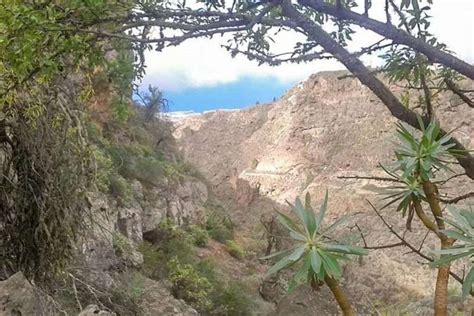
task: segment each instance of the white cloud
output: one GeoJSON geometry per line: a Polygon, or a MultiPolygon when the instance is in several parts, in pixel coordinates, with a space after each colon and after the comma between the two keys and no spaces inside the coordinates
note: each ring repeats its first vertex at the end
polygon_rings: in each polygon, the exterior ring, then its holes
{"type": "MultiPolygon", "coordinates": [[[[220,38],[210,39],[195,39],[186,42],[177,47],[170,47],[161,52],[147,52],[147,74],[142,84],[147,85],[151,83],[158,86],[167,91],[176,91],[191,88],[214,86],[233,82],[246,77],[252,77],[267,78],[284,82],[292,82],[304,79],[313,73],[326,70],[334,70],[344,68],[338,62],[325,60],[302,64],[286,64],[276,67],[260,66],[254,61],[248,61],[243,55],[232,58],[228,52],[219,46],[226,41],[220,38]]],[[[474,62],[474,23],[472,19],[474,12],[474,5],[472,0],[436,0],[432,10],[433,20],[431,30],[441,41],[445,43],[462,58],[470,62],[474,62]]],[[[284,33],[277,40],[277,50],[282,51],[290,47],[297,39],[295,34],[284,33]]],[[[377,40],[378,36],[370,32],[365,31],[358,34],[354,42],[355,47],[369,44],[377,40]]],[[[378,63],[377,59],[373,57],[364,61],[374,65],[378,63]]]]}

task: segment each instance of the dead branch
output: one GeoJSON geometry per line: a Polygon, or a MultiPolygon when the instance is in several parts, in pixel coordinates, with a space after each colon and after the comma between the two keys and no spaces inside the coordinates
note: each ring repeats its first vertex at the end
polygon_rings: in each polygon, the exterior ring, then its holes
{"type": "Polygon", "coordinates": [[[471,192],[464,194],[460,196],[450,199],[444,199],[440,198],[440,201],[446,204],[455,204],[463,200],[474,197],[474,192],[471,192]]]}
{"type": "Polygon", "coordinates": [[[399,179],[385,177],[367,176],[339,176],[336,178],[341,179],[364,179],[380,181],[393,182],[402,183],[402,181],[398,180],[399,179]]]}
{"type": "MultiPolygon", "coordinates": [[[[412,245],[402,236],[396,231],[394,230],[392,225],[388,223],[385,219],[373,204],[367,199],[368,200],[366,200],[376,214],[380,219],[384,225],[394,236],[398,238],[403,245],[407,247],[414,253],[426,260],[430,262],[434,262],[434,259],[430,257],[423,253],[423,252],[412,245]]],[[[449,271],[450,275],[457,281],[461,284],[463,284],[463,278],[462,278],[455,273],[451,271],[449,271]]],[[[470,294],[474,297],[474,291],[471,290],[470,294]]],[[[424,239],[423,242],[421,243],[424,243],[424,239]]]]}

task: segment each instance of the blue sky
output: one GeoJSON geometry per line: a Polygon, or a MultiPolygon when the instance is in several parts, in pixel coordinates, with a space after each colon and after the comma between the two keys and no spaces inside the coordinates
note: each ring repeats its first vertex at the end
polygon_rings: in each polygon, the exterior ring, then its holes
{"type": "Polygon", "coordinates": [[[164,91],[166,99],[170,100],[169,111],[183,111],[192,110],[197,112],[201,112],[216,109],[230,109],[241,108],[253,105],[257,102],[262,103],[271,102],[274,98],[278,98],[284,94],[287,89],[294,85],[294,82],[280,82],[276,81],[272,78],[243,78],[233,82],[211,87],[194,88],[178,91],[164,91]]]}

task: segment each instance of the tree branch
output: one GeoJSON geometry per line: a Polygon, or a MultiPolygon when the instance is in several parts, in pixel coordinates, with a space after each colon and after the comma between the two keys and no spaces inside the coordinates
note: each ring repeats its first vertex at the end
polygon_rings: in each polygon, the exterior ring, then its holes
{"type": "Polygon", "coordinates": [[[439,200],[444,203],[447,204],[455,204],[463,200],[474,197],[474,192],[470,192],[465,194],[464,194],[455,198],[449,199],[444,199],[440,198],[439,200]]]}
{"type": "MultiPolygon", "coordinates": [[[[360,60],[352,55],[328,34],[317,24],[301,13],[288,1],[284,0],[282,4],[283,13],[289,18],[294,25],[295,29],[299,28],[303,30],[309,38],[317,42],[322,46],[324,50],[330,53],[350,71],[366,86],[382,101],[392,114],[396,118],[418,129],[421,129],[417,118],[417,114],[404,106],[392,92],[376,77],[371,72],[360,60]]],[[[457,158],[461,166],[466,170],[466,174],[472,179],[474,179],[474,159],[467,151],[465,147],[454,138],[449,141],[456,146],[452,147],[465,153],[464,155],[457,158]]],[[[423,121],[426,127],[430,122],[429,117],[423,117],[423,121]]],[[[439,138],[445,136],[447,131],[441,130],[439,138]]],[[[300,0],[306,2],[314,2],[314,0],[300,0]]]]}
{"type": "MultiPolygon", "coordinates": [[[[389,224],[381,214],[369,200],[367,200],[368,203],[376,214],[381,220],[384,225],[388,228],[391,233],[395,236],[407,247],[414,253],[421,257],[430,262],[434,262],[434,259],[426,255],[418,249],[405,240],[405,238],[403,237],[393,229],[392,225],[389,224]]],[[[449,270],[449,274],[457,281],[462,285],[463,283],[463,278],[462,278],[455,273],[449,270]]],[[[472,289],[470,293],[472,297],[473,295],[474,297],[474,292],[472,289]]]]}
{"type": "Polygon", "coordinates": [[[465,103],[469,106],[469,107],[474,108],[474,102],[461,91],[454,82],[447,78],[445,78],[444,81],[449,90],[450,90],[456,95],[465,103]]]}
{"type": "Polygon", "coordinates": [[[474,66],[469,64],[450,54],[442,51],[432,46],[420,39],[416,38],[388,23],[383,23],[360,14],[351,11],[344,8],[340,9],[322,0],[298,0],[299,4],[309,7],[319,12],[328,14],[342,20],[345,20],[372,31],[382,36],[392,40],[396,43],[405,45],[425,55],[432,62],[439,63],[457,71],[469,78],[474,80],[474,66]]]}

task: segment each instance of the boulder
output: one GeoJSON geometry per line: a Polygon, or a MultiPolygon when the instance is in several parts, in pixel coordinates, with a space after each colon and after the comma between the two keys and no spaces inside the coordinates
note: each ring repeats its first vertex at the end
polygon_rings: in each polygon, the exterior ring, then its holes
{"type": "Polygon", "coordinates": [[[88,305],[85,309],[78,314],[78,316],[114,316],[117,314],[102,310],[96,305],[88,305]]]}
{"type": "Polygon", "coordinates": [[[21,272],[17,272],[5,281],[0,281],[0,315],[5,316],[25,316],[29,315],[38,316],[45,316],[60,315],[54,306],[52,298],[43,293],[29,282],[21,272]]]}

